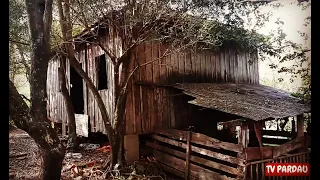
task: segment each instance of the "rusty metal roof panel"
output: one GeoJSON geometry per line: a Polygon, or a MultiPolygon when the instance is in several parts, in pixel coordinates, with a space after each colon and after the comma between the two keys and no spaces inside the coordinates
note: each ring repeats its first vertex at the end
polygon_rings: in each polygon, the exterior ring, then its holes
{"type": "Polygon", "coordinates": [[[270,87],[258,84],[244,84],[222,83],[188,83],[186,84],[176,84],[174,87],[183,91],[183,93],[196,98],[188,103],[200,106],[213,109],[247,118],[256,121],[270,119],[281,118],[298,115],[306,112],[310,112],[311,106],[301,103],[300,99],[294,97],[287,92],[270,87]]]}

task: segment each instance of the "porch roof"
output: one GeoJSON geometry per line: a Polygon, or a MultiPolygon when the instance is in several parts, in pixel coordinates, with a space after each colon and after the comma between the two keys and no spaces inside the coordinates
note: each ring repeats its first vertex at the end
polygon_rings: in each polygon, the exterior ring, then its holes
{"type": "Polygon", "coordinates": [[[194,97],[194,100],[189,101],[189,103],[207,108],[213,109],[232,114],[256,121],[281,118],[298,115],[303,113],[310,112],[311,108],[310,106],[302,103],[299,99],[292,96],[287,92],[277,89],[258,84],[244,84],[222,83],[189,83],[185,84],[177,84],[173,86],[176,88],[182,90],[184,94],[194,97]]]}

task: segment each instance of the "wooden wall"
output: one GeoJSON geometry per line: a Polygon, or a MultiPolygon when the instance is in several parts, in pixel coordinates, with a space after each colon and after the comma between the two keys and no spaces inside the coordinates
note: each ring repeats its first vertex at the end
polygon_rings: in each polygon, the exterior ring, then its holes
{"type": "MultiPolygon", "coordinates": [[[[135,66],[153,61],[155,61],[139,68],[134,75],[130,84],[130,90],[127,99],[126,116],[126,134],[137,134],[150,133],[157,129],[172,127],[184,127],[192,123],[190,120],[194,115],[197,110],[187,103],[188,99],[184,96],[179,96],[183,93],[175,89],[161,86],[177,83],[196,82],[220,82],[259,83],[257,55],[238,51],[234,48],[225,48],[218,52],[208,50],[186,51],[176,53],[168,50],[164,45],[148,42],[138,45],[131,53],[129,69],[131,72],[135,66]],[[248,60],[255,60],[251,65],[248,60]],[[163,58],[164,53],[170,54],[163,58]]],[[[67,123],[67,117],[64,102],[62,95],[59,91],[58,70],[60,63],[57,58],[50,60],[48,68],[47,92],[48,96],[48,116],[53,121],[67,123]]],[[[104,53],[99,46],[87,44],[77,48],[78,52],[77,56],[80,63],[82,63],[83,70],[87,72],[93,82],[97,87],[97,65],[94,58],[104,53]]],[[[84,82],[84,111],[89,117],[91,132],[99,132],[106,133],[102,120],[100,111],[94,98],[84,82]]],[[[106,54],[108,81],[108,89],[99,91],[112,120],[115,102],[114,97],[114,88],[113,65],[109,57],[106,54]]],[[[119,56],[122,53],[121,40],[115,31],[109,29],[105,41],[106,46],[119,56]]],[[[70,87],[70,66],[67,59],[66,68],[67,86],[70,87]]]]}
{"type": "Polygon", "coordinates": [[[66,118],[61,116],[64,114],[66,115],[66,113],[64,113],[60,112],[66,108],[62,107],[65,105],[61,102],[62,95],[60,91],[58,75],[58,67],[60,67],[60,62],[58,58],[59,57],[54,57],[54,58],[50,60],[48,64],[47,83],[47,109],[48,117],[49,117],[51,121],[53,121],[57,123],[61,123],[63,119],[65,119],[66,118]]]}
{"type": "Polygon", "coordinates": [[[188,99],[182,96],[180,91],[161,86],[176,83],[186,83],[197,82],[201,83],[208,82],[224,82],[247,83],[259,83],[259,74],[258,69],[257,54],[250,54],[245,52],[241,52],[231,48],[226,48],[218,52],[206,50],[194,52],[190,51],[186,51],[177,53],[171,53],[167,56],[157,60],[160,57],[166,52],[166,48],[155,43],[145,43],[138,46],[132,54],[131,69],[139,64],[143,64],[147,62],[156,61],[140,68],[135,74],[131,83],[131,91],[128,95],[126,113],[126,134],[135,134],[150,133],[157,129],[184,126],[193,122],[189,119],[193,117],[195,111],[192,105],[187,104],[188,99]],[[249,59],[254,62],[251,65],[249,59]]]}
{"type": "MultiPolygon", "coordinates": [[[[61,93],[59,90],[58,71],[58,67],[60,67],[60,63],[58,57],[57,57],[50,60],[48,67],[47,90],[48,100],[47,107],[48,115],[51,120],[55,122],[67,124],[67,115],[64,100],[61,93]]],[[[98,86],[97,77],[97,64],[94,58],[103,54],[104,54],[103,50],[97,45],[91,45],[87,44],[82,46],[78,48],[78,52],[76,55],[78,60],[82,65],[83,70],[87,73],[93,82],[96,87],[98,86]]],[[[87,87],[85,82],[83,81],[84,112],[84,114],[89,115],[89,121],[91,129],[91,132],[99,132],[106,133],[102,120],[100,111],[94,98],[91,92],[87,87]]],[[[109,113],[111,121],[114,115],[113,113],[114,105],[114,72],[113,65],[109,57],[106,54],[106,66],[108,82],[108,88],[103,90],[99,90],[100,95],[104,102],[108,113],[109,113]]],[[[105,44],[108,48],[112,50],[114,54],[118,55],[122,53],[121,42],[120,38],[113,29],[108,29],[107,36],[105,36],[105,44]]],[[[67,88],[71,87],[70,86],[70,65],[68,60],[66,60],[66,66],[67,88]]]]}

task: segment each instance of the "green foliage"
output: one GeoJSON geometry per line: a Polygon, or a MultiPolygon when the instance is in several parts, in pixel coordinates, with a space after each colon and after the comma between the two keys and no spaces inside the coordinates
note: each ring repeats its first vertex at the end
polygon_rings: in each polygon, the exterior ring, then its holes
{"type": "Polygon", "coordinates": [[[9,0],[9,71],[10,77],[13,81],[17,74],[22,74],[27,73],[27,70],[30,65],[29,59],[31,47],[27,44],[30,44],[29,33],[25,6],[25,2],[21,0],[9,0]]]}
{"type": "Polygon", "coordinates": [[[16,128],[16,124],[15,126],[14,121],[9,118],[9,129],[12,129],[16,128]]]}

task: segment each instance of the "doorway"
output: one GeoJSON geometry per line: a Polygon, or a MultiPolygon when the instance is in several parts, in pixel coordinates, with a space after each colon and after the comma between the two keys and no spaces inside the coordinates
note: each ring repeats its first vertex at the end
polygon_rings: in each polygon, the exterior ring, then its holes
{"type": "MultiPolygon", "coordinates": [[[[84,114],[84,105],[83,88],[83,81],[79,74],[76,71],[71,65],[70,68],[70,94],[75,115],[76,114],[84,114]]],[[[82,65],[80,62],[80,66],[82,67],[82,65]]]]}

